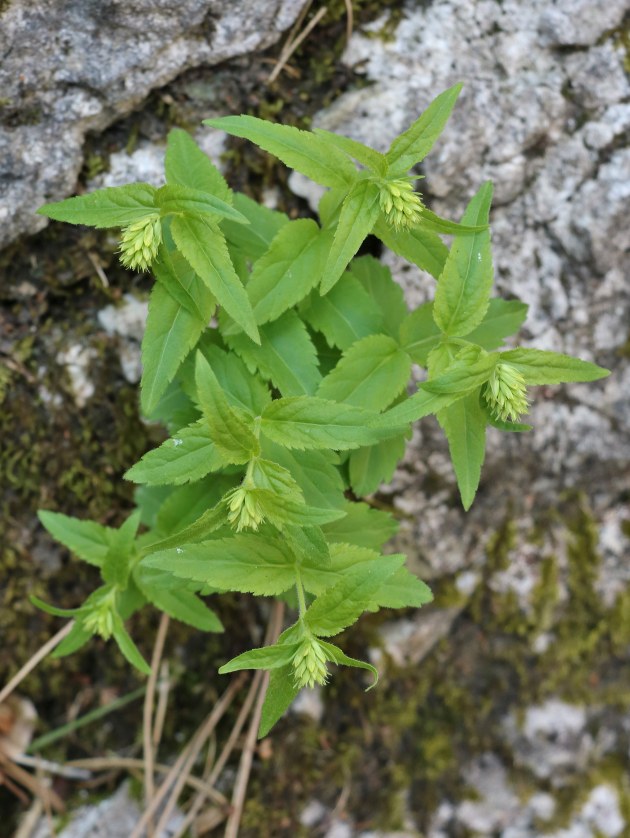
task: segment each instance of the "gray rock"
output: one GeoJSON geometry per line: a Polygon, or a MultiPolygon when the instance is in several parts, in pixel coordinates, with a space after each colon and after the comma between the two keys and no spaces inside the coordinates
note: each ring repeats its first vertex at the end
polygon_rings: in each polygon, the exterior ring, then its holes
{"type": "Polygon", "coordinates": [[[0,192],[0,248],[20,234],[41,229],[48,222],[34,212],[42,203],[67,197],[74,190],[83,159],[82,146],[86,131],[99,131],[140,104],[152,89],[164,85],[186,69],[200,64],[213,65],[229,58],[271,45],[292,24],[305,0],[277,0],[261,3],[251,0],[185,0],[176,4],[162,0],[136,0],[130,4],[112,0],[11,0],[0,7],[0,192]]]}

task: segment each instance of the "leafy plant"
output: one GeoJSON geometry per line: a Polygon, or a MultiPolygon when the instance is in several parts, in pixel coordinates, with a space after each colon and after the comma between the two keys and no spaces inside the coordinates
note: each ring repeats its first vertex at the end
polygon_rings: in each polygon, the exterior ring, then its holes
{"type": "Polygon", "coordinates": [[[329,664],[363,668],[378,678],[373,666],[350,657],[328,640],[350,626],[367,610],[419,607],[431,600],[429,588],[405,568],[404,556],[380,554],[397,525],[391,516],[360,500],[390,479],[415,420],[434,413],[447,438],[463,505],[468,510],[479,484],[488,424],[510,433],[531,429],[519,421],[528,408],[529,386],[596,380],[608,373],[594,364],[550,352],[524,348],[500,350],[505,338],[517,332],[526,317],[526,305],[492,297],[493,272],[488,222],[493,186],[484,182],[457,223],[429,212],[413,187],[412,169],[431,149],[446,122],[461,88],[458,84],[440,95],[384,155],[355,141],[323,131],[308,132],[246,116],[207,120],[207,124],[251,141],[326,188],[317,220],[290,218],[231,191],[221,175],[185,132],[174,129],[167,140],[166,185],[130,184],[43,206],[40,213],[70,223],[122,228],[120,254],[123,265],[155,274],[142,350],[141,408],[148,420],[165,423],[171,436],[130,468],[125,477],[138,484],[137,509],[118,530],[48,511],[40,512],[41,523],[76,556],[100,568],[103,584],[79,608],[65,611],[34,600],[44,611],[76,619],[74,627],[55,652],[60,656],[78,649],[94,634],[114,638],[124,656],[143,673],[149,669],[124,626],[128,618],[146,603],[202,631],[222,631],[222,625],[202,597],[228,591],[283,598],[298,612],[295,621],[271,646],[245,651],[218,670],[263,669],[272,671],[259,734],[264,735],[284,712],[301,687],[327,682],[329,664]],[[410,312],[388,270],[373,257],[356,255],[369,234],[437,279],[435,300],[410,312]],[[407,390],[413,363],[427,370],[426,380],[409,396],[407,390]],[[440,234],[453,236],[449,250],[440,234]]]}

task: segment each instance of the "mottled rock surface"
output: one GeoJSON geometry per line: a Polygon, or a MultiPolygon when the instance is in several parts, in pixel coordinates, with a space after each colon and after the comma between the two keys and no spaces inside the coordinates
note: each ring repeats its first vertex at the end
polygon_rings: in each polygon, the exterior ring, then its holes
{"type": "Polygon", "coordinates": [[[83,160],[85,132],[102,130],[120,116],[138,106],[151,90],[164,85],[186,69],[203,64],[216,64],[234,56],[269,46],[293,23],[305,0],[184,0],[175,4],[162,0],[139,0],[130,3],[117,0],[10,0],[0,5],[0,248],[20,234],[39,230],[48,222],[33,213],[42,203],[66,197],[74,188],[83,160]]]}

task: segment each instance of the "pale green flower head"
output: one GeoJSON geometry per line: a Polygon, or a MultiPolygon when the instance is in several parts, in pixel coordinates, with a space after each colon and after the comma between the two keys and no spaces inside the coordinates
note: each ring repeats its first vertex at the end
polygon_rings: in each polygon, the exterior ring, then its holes
{"type": "Polygon", "coordinates": [[[397,230],[405,229],[417,225],[424,207],[420,196],[414,192],[412,184],[409,179],[402,178],[392,181],[385,181],[380,184],[380,207],[386,218],[387,222],[397,230]]]}
{"type": "Polygon", "coordinates": [[[227,495],[226,500],[228,508],[228,521],[239,532],[246,528],[250,528],[256,531],[264,518],[264,514],[251,490],[243,486],[239,486],[227,495]]]}
{"type": "Polygon", "coordinates": [[[317,639],[311,636],[304,639],[294,656],[293,663],[295,682],[296,686],[300,688],[305,686],[312,687],[317,683],[322,685],[326,684],[328,677],[325,652],[317,639]]]}
{"type": "Polygon", "coordinates": [[[129,225],[123,229],[120,245],[120,260],[124,266],[131,269],[144,271],[148,270],[155,259],[162,240],[162,232],[160,219],[158,215],[149,215],[144,218],[129,225]]]}
{"type": "Polygon", "coordinates": [[[99,635],[106,640],[110,639],[113,633],[114,625],[115,593],[111,590],[95,607],[92,611],[85,616],[83,623],[86,630],[99,635]]]}
{"type": "Polygon", "coordinates": [[[501,421],[517,421],[520,416],[528,412],[529,405],[526,395],[526,383],[524,377],[514,366],[504,363],[498,363],[494,369],[492,375],[483,391],[483,396],[494,417],[501,421]]]}

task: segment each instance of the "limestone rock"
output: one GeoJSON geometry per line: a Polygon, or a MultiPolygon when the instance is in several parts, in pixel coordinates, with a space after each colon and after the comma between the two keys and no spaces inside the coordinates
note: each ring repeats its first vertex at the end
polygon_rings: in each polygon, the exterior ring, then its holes
{"type": "Polygon", "coordinates": [[[234,56],[269,46],[292,24],[305,0],[271,0],[262,4],[254,0],[184,0],[175,4],[161,0],[136,0],[130,4],[118,0],[13,0],[0,4],[0,192],[0,248],[20,234],[44,228],[46,220],[34,213],[42,203],[63,198],[72,193],[83,161],[82,146],[86,131],[99,131],[140,104],[152,89],[162,86],[191,66],[216,64],[234,56]]]}

